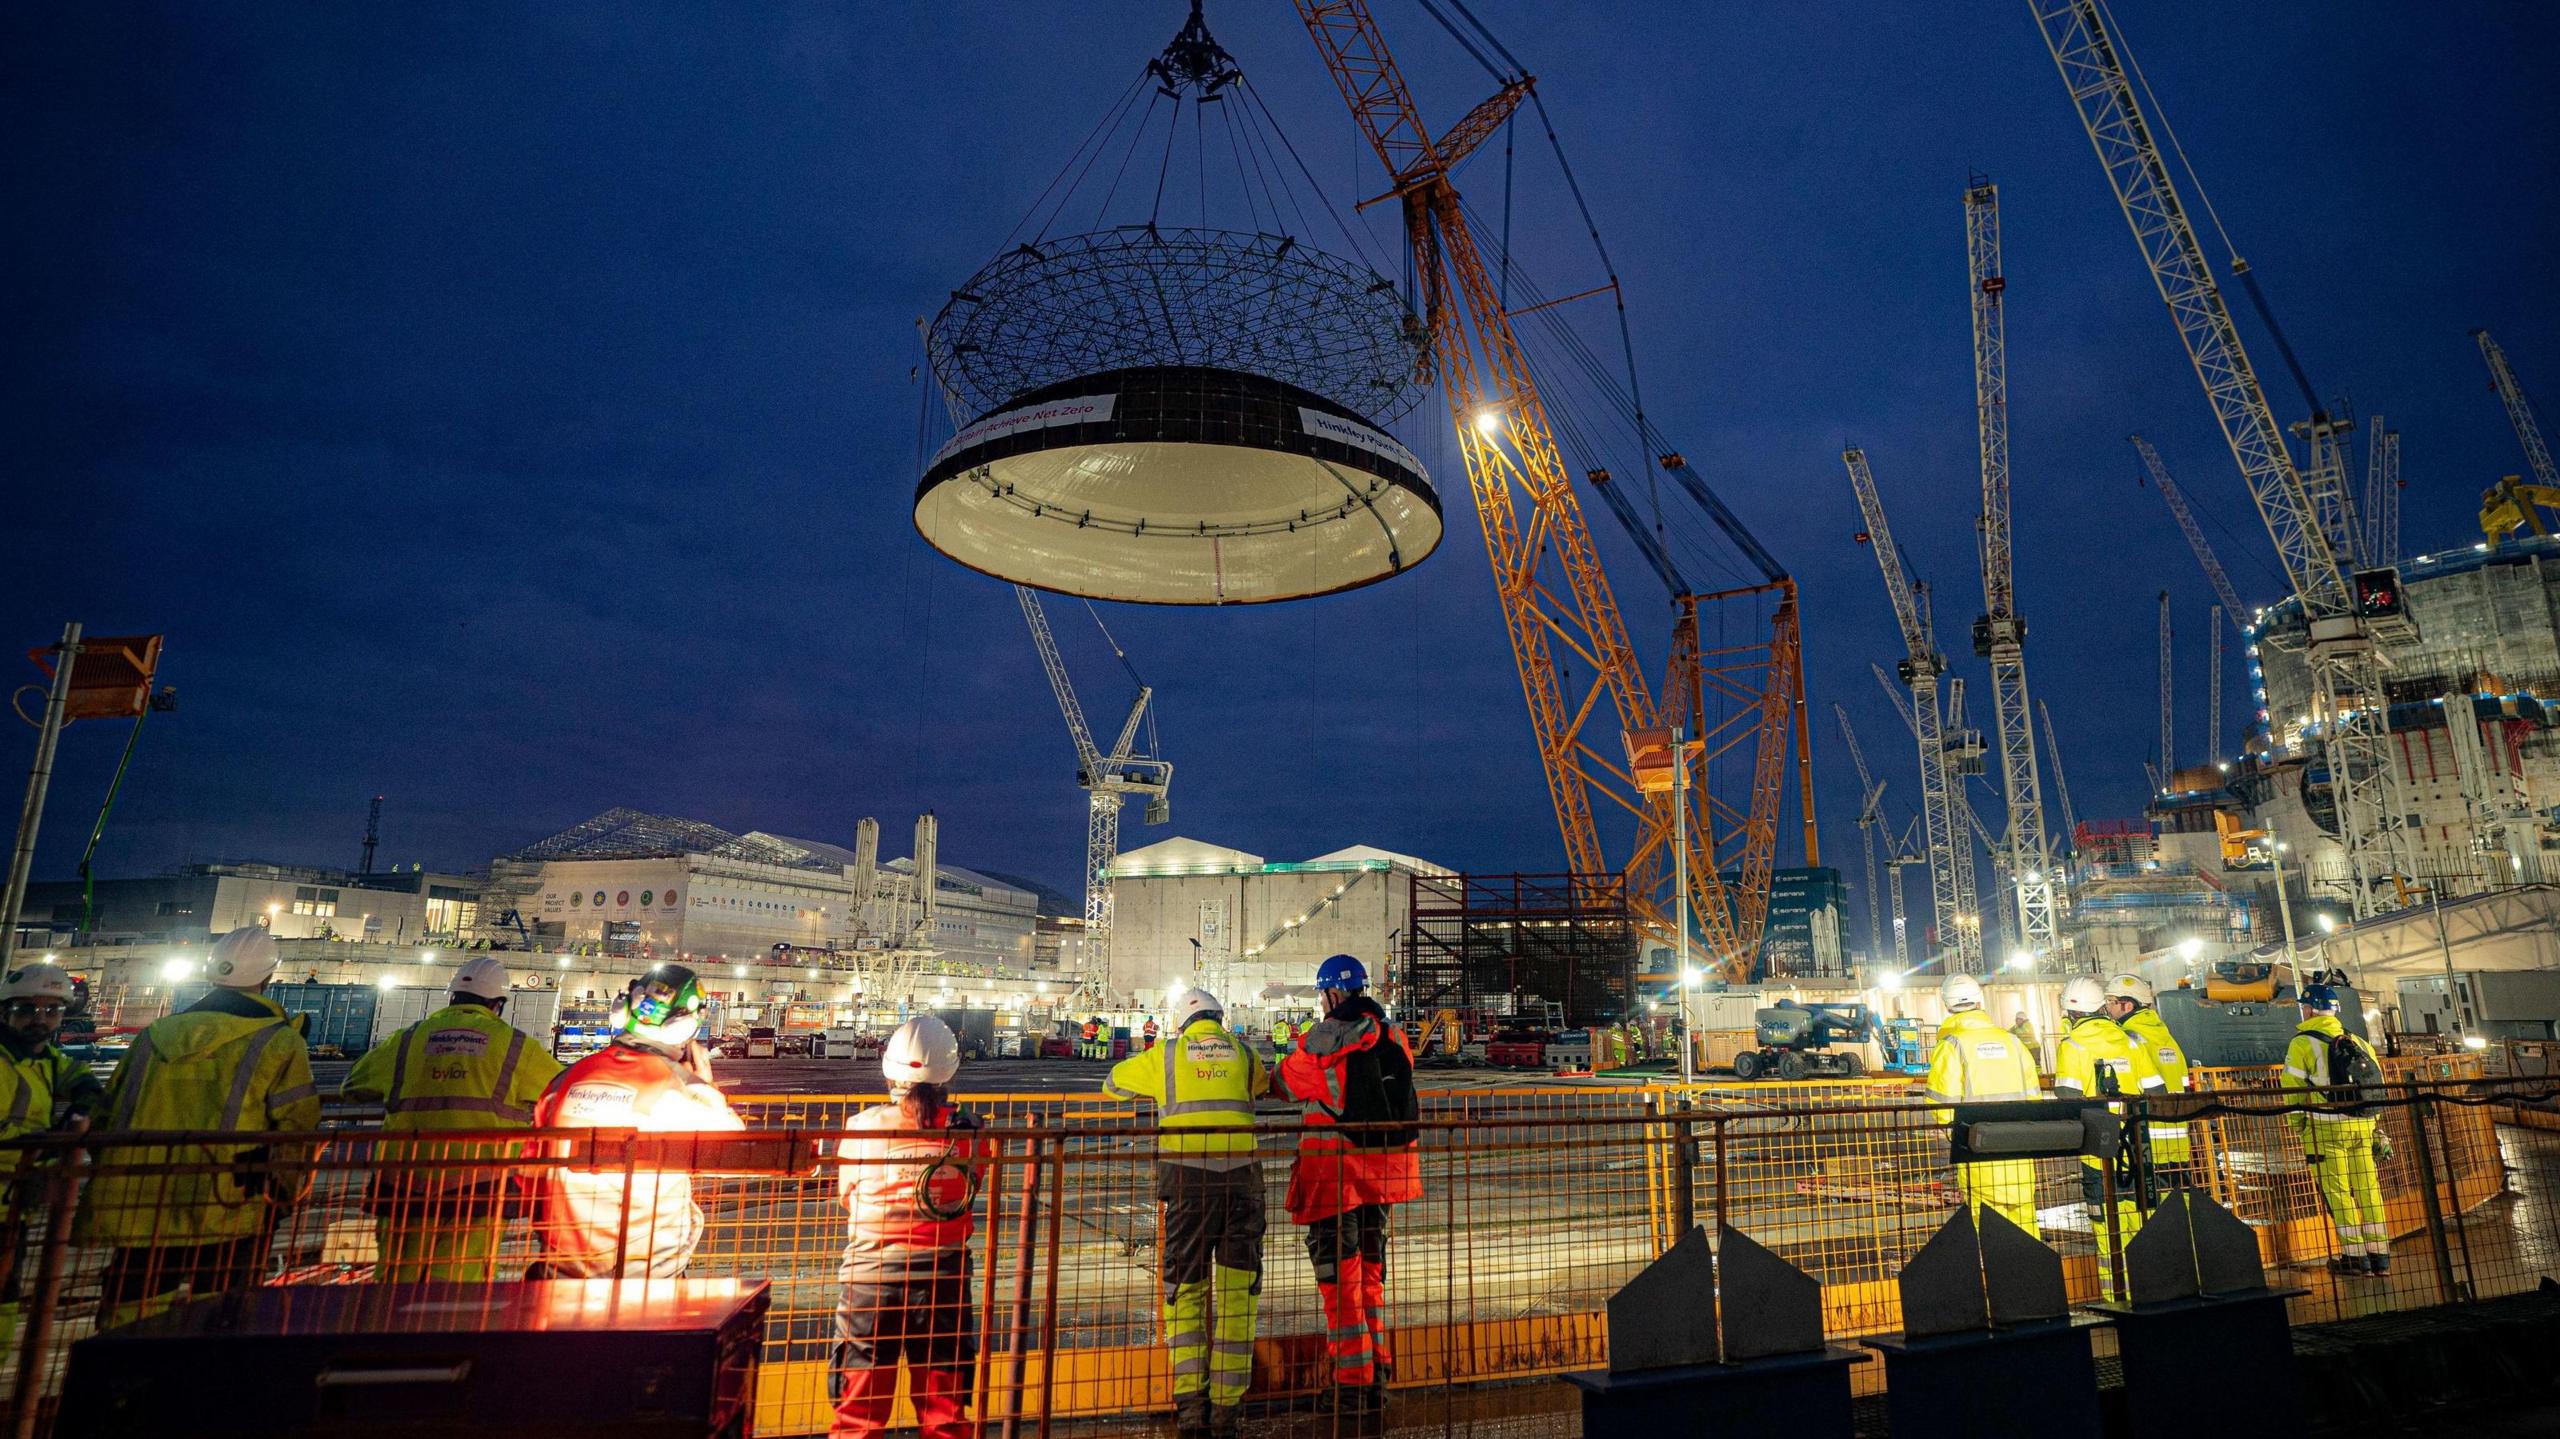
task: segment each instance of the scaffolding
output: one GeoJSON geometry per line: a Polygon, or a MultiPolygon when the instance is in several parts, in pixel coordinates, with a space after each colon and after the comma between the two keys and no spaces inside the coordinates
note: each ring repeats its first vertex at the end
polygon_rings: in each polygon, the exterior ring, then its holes
{"type": "Polygon", "coordinates": [[[1495,874],[1431,876],[1411,875],[1409,912],[1393,1000],[1408,1016],[1454,1008],[1498,1015],[1541,1015],[1557,1009],[1568,1027],[1614,1023],[1634,1015],[1639,938],[1620,876],[1603,874],[1495,874]]]}

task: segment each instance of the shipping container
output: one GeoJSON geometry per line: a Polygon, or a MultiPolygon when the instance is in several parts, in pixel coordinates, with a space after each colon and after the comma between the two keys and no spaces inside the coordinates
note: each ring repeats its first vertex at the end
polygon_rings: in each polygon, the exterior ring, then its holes
{"type": "MultiPolygon", "coordinates": [[[[451,991],[439,986],[407,986],[379,990],[380,1001],[373,1028],[374,1043],[421,1020],[451,1003],[451,991]]],[[[549,1050],[554,1039],[553,1026],[558,1017],[560,995],[556,989],[519,989],[512,990],[501,1015],[512,1025],[549,1050]]]]}
{"type": "Polygon", "coordinates": [[[2414,1034],[2478,1036],[2490,1040],[2539,1040],[2560,1038],[2560,971],[2458,971],[2449,977],[2442,974],[2401,977],[2397,983],[2401,1031],[2414,1034]]]}

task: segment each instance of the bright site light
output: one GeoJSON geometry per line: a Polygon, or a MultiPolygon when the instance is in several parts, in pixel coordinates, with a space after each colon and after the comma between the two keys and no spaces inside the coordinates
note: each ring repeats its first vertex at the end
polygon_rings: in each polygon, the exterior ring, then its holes
{"type": "Polygon", "coordinates": [[[2181,958],[2192,961],[2200,955],[2204,947],[2203,939],[2190,937],[2181,941],[2177,947],[2177,952],[2181,958]]]}
{"type": "Polygon", "coordinates": [[[1699,987],[1704,977],[1704,971],[1696,966],[1690,966],[1685,969],[1683,975],[1685,986],[1693,989],[1699,987]]]}
{"type": "Polygon", "coordinates": [[[2326,913],[2316,915],[2316,922],[2318,927],[2323,934],[2332,933],[2336,928],[2337,922],[2334,916],[2326,913]]]}
{"type": "Polygon", "coordinates": [[[2488,1042],[2485,1037],[2477,1035],[2465,1035],[2462,1041],[2465,1048],[2473,1050],[2485,1050],[2488,1046],[2488,1042]]]}
{"type": "Polygon", "coordinates": [[[379,988],[386,990],[396,987],[397,981],[395,974],[386,972],[376,981],[379,988]]]}
{"type": "Polygon", "coordinates": [[[2013,950],[2006,962],[2006,967],[2011,970],[2025,970],[2031,968],[2034,962],[2034,956],[2026,950],[2013,950]]]}
{"type": "Polygon", "coordinates": [[[1499,411],[1488,405],[1477,412],[1474,421],[1476,429],[1480,435],[1490,437],[1498,432],[1502,423],[1499,411]]]}
{"type": "Polygon", "coordinates": [[[1898,991],[1903,987],[1903,976],[1899,971],[1887,970],[1879,974],[1878,983],[1881,988],[1889,992],[1898,991]]]}
{"type": "Polygon", "coordinates": [[[172,958],[164,964],[161,973],[162,979],[171,983],[182,981],[189,977],[193,971],[192,963],[182,955],[172,958]]]}

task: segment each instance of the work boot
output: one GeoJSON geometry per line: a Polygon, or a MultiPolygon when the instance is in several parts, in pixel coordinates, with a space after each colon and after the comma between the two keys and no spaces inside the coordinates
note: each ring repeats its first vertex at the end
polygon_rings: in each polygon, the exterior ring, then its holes
{"type": "Polygon", "coordinates": [[[2372,1273],[2366,1255],[2337,1255],[2328,1260],[2327,1270],[2334,1275],[2355,1276],[2361,1277],[2372,1273]]]}
{"type": "Polygon", "coordinates": [[[2365,1256],[2368,1273],[2379,1276],[2389,1274],[2390,1257],[2388,1251],[2373,1251],[2365,1256]]]}
{"type": "Polygon", "coordinates": [[[1371,1439],[1383,1433],[1383,1408],[1372,1385],[1337,1385],[1328,1390],[1326,1411],[1332,1422],[1328,1432],[1337,1439],[1371,1439]]]}
{"type": "Polygon", "coordinates": [[[1210,1407],[1204,1395],[1190,1394],[1178,1398],[1175,1410],[1175,1433],[1178,1439],[1205,1439],[1212,1433],[1210,1407]]]}
{"type": "Polygon", "coordinates": [[[1213,1404],[1210,1410],[1208,1433],[1215,1439],[1233,1439],[1241,1433],[1241,1404],[1213,1404]]]}

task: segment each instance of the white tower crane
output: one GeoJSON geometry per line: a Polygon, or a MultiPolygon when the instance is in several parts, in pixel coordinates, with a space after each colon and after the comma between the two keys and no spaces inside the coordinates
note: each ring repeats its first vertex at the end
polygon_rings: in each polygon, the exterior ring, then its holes
{"type": "Polygon", "coordinates": [[[2146,439],[2137,434],[2129,437],[2153,482],[2157,487],[2234,627],[2247,623],[2242,616],[2252,613],[2243,606],[2234,586],[2210,546],[2184,496],[2159,455],[2146,439]]]}
{"type": "Polygon", "coordinates": [[[1974,650],[1988,660],[1992,680],[2007,827],[2003,844],[1995,851],[2015,886],[2014,905],[2021,947],[2041,963],[2060,958],[2059,916],[2035,750],[2023,646],[2027,626],[2015,603],[2010,520],[2010,479],[2002,271],[1997,186],[1977,175],[1964,196],[1981,480],[1980,556],[1986,611],[1974,626],[1974,650]]]}
{"type": "Polygon", "coordinates": [[[2378,642],[2406,632],[2396,576],[2369,587],[2358,583],[2332,538],[2331,522],[2349,513],[2339,466],[2318,464],[2299,469],[2244,346],[2124,64],[2121,38],[2109,28],[2100,0],[2029,0],[2039,29],[2204,389],[2303,614],[2317,722],[2336,799],[2353,910],[2360,919],[2396,902],[2397,882],[2411,872],[2378,642]]]}
{"type": "MultiPolygon", "coordinates": [[[[1880,960],[1883,952],[1881,898],[1878,876],[1876,830],[1881,821],[1881,801],[1885,785],[1873,779],[1845,708],[1835,702],[1833,707],[1840,731],[1855,768],[1861,793],[1861,803],[1856,822],[1863,843],[1866,881],[1865,902],[1870,940],[1870,955],[1880,960]]],[[[1894,875],[1897,886],[1900,878],[1898,870],[1894,875]]]]}
{"type": "Polygon", "coordinates": [[[1922,784],[1922,807],[1931,882],[1933,919],[1950,959],[1943,973],[1982,973],[1981,935],[1969,864],[1959,868],[1957,852],[1960,843],[1969,861],[1971,843],[1956,826],[1951,789],[1951,766],[1942,731],[1938,680],[1946,665],[1924,623],[1913,587],[1903,567],[1862,449],[1845,449],[1843,457],[1904,641],[1907,655],[1897,669],[1910,694],[1922,784]]]}
{"type": "MultiPolygon", "coordinates": [[[[1151,703],[1152,689],[1142,683],[1110,750],[1104,753],[1093,738],[1036,591],[1017,585],[1014,590],[1077,753],[1079,785],[1088,792],[1088,831],[1085,863],[1084,966],[1088,986],[1108,983],[1114,892],[1110,867],[1117,856],[1121,806],[1131,796],[1146,798],[1146,823],[1162,823],[1167,816],[1171,763],[1138,750],[1137,742],[1151,703]]],[[[1125,667],[1129,661],[1105,628],[1104,635],[1125,667]]]]}
{"type": "Polygon", "coordinates": [[[2515,377],[2503,350],[2485,329],[2471,332],[2491,372],[2494,386],[2504,404],[2538,485],[2560,488],[2560,466],[2556,466],[2531,407],[2515,377]]]}

